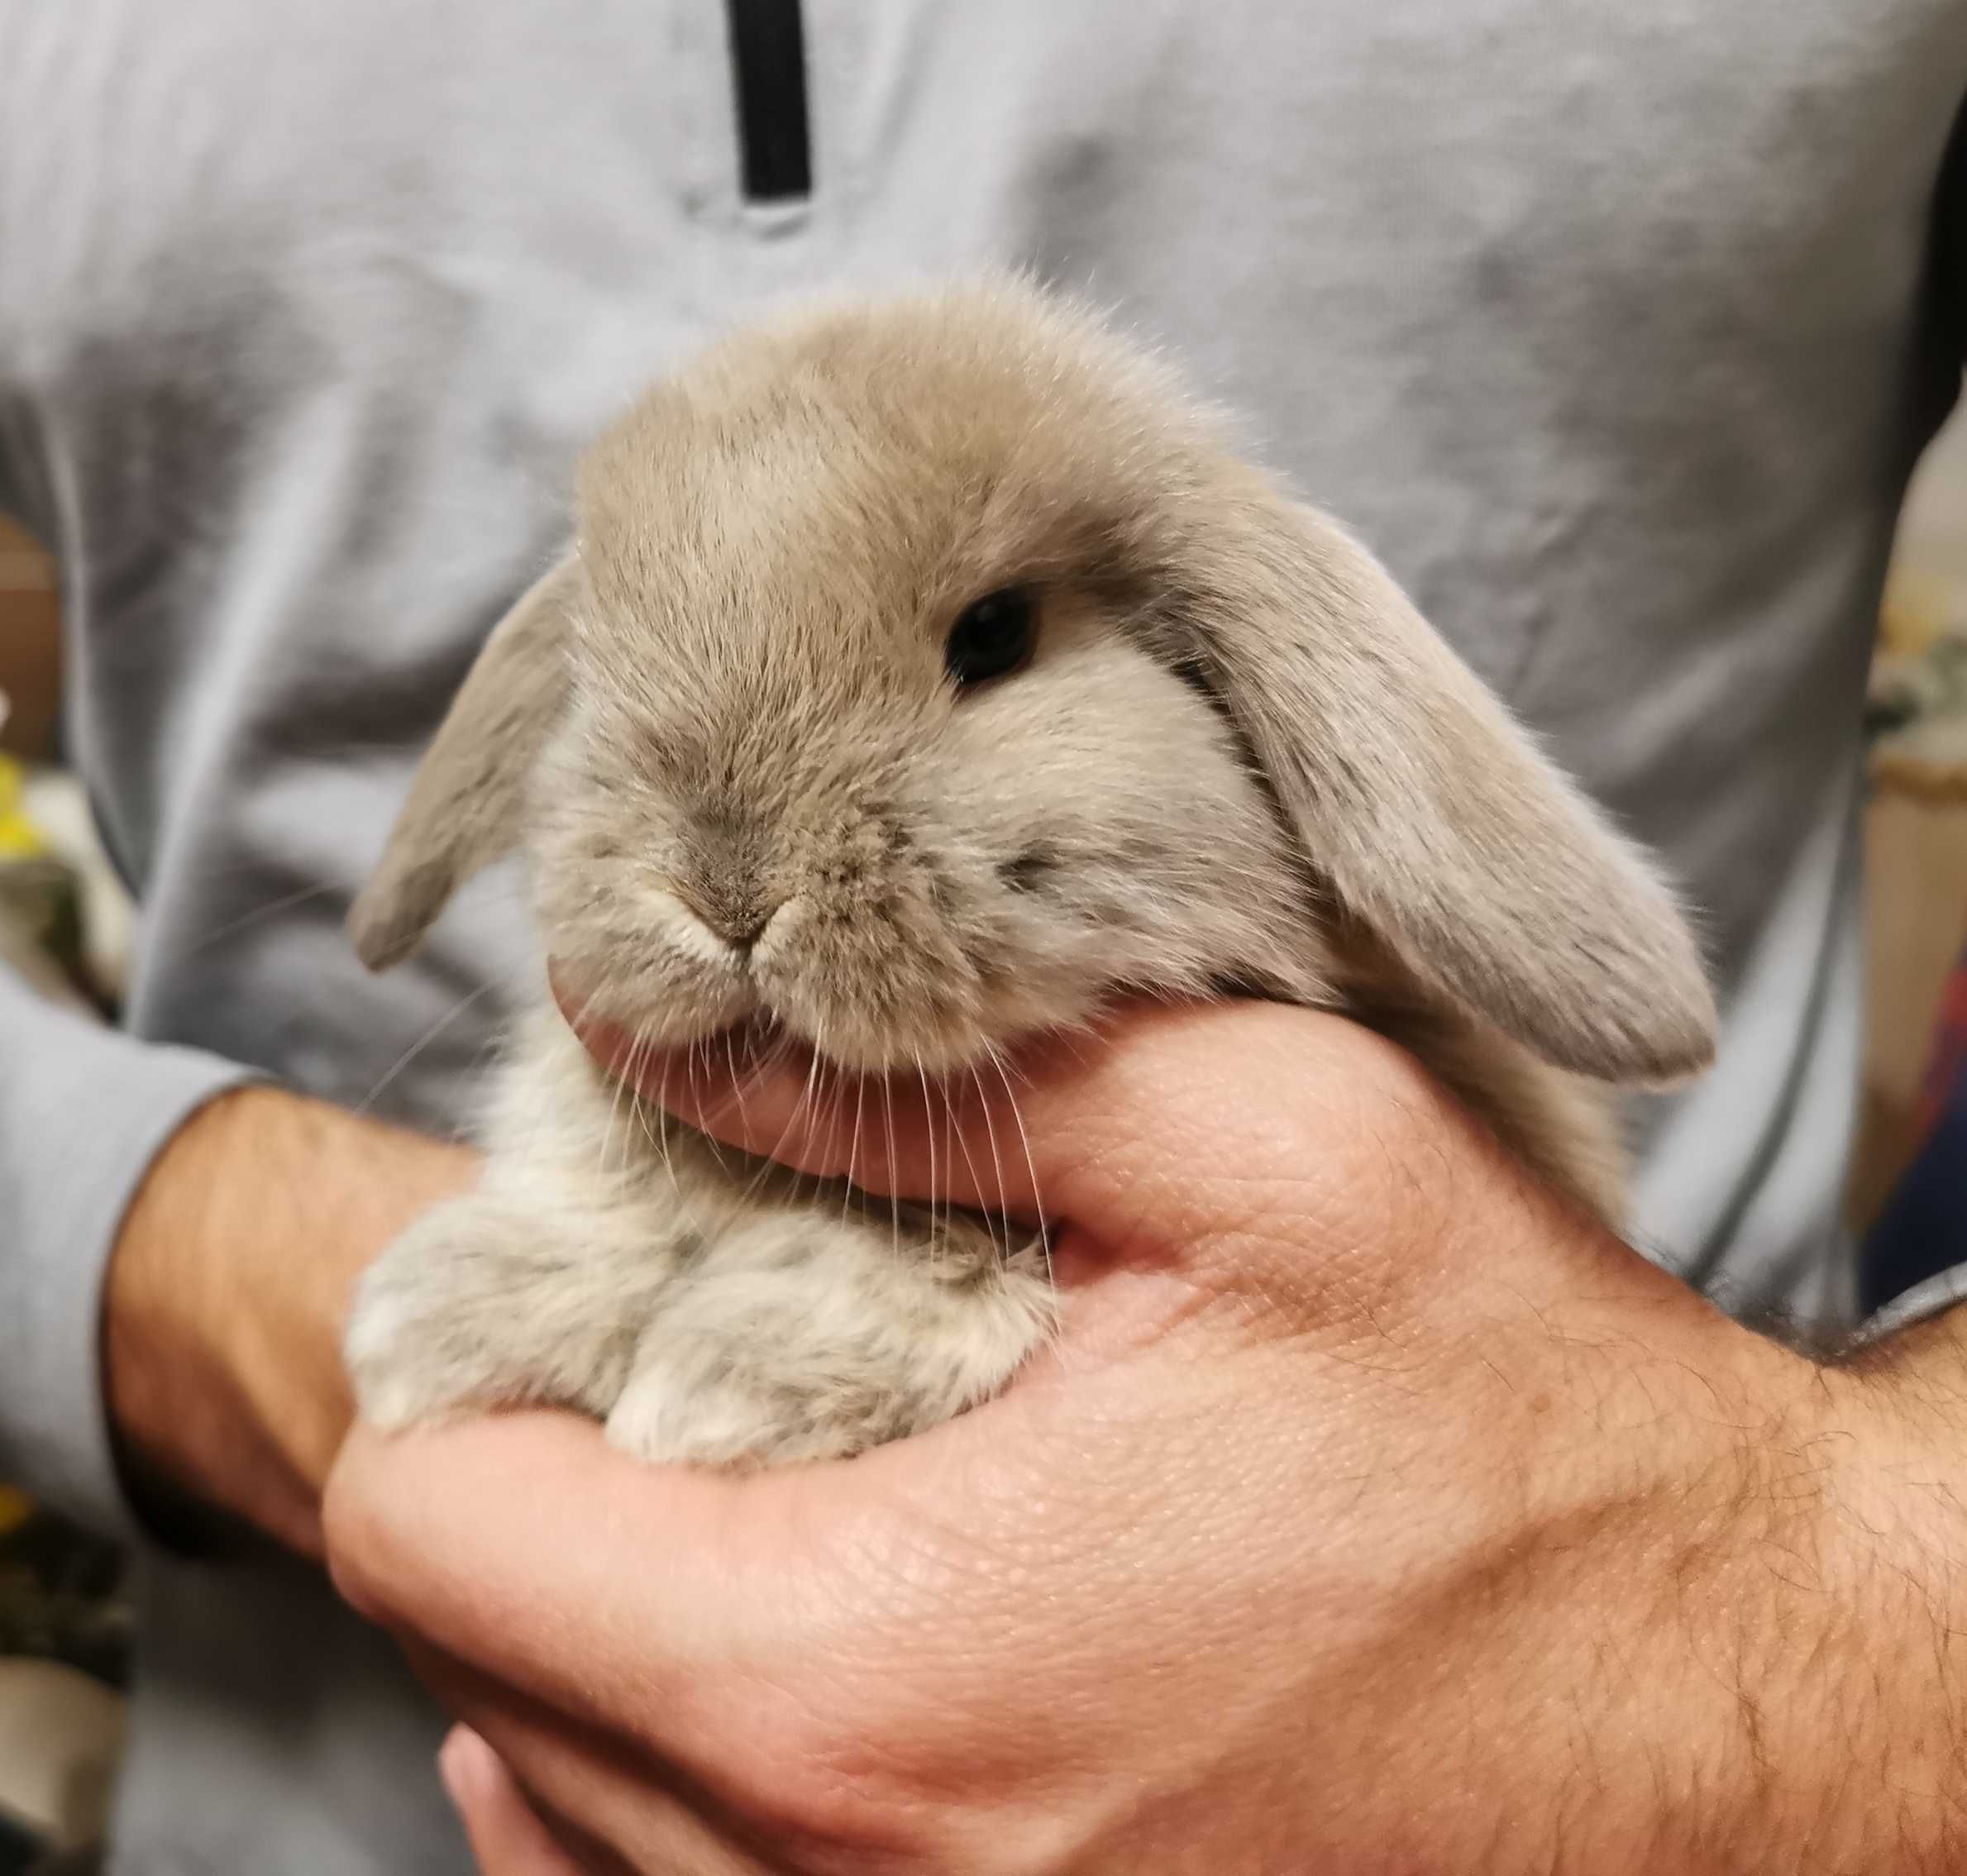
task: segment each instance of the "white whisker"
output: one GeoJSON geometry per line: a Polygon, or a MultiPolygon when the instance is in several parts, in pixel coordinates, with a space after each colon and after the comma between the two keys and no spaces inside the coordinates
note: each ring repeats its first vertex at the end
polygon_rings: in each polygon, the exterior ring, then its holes
{"type": "Polygon", "coordinates": [[[1017,1128],[1031,1183],[1034,1206],[1038,1220],[1038,1242],[1044,1260],[1048,1282],[1055,1280],[1048,1222],[1039,1186],[1034,1154],[1009,1070],[1000,1053],[994,1048],[987,1048],[987,1056],[1002,1081],[1014,1121],[1017,1128]]]}
{"type": "Polygon", "coordinates": [[[450,1010],[417,1038],[376,1081],[356,1107],[356,1112],[366,1114],[380,1095],[387,1090],[424,1049],[459,1017],[497,986],[494,981],[488,981],[458,1000],[450,1010]]]}

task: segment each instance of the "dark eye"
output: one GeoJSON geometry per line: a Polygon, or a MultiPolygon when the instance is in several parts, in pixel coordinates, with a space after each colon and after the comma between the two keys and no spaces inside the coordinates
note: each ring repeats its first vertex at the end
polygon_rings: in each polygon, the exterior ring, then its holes
{"type": "Polygon", "coordinates": [[[1036,609],[1029,594],[1019,588],[1006,588],[976,599],[961,613],[951,630],[945,649],[946,670],[959,687],[967,687],[1010,674],[1025,664],[1032,654],[1035,641],[1036,609]]]}

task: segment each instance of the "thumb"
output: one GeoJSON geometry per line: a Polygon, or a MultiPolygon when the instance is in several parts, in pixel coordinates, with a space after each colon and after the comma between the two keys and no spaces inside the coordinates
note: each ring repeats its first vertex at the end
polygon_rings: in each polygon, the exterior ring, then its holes
{"type": "Polygon", "coordinates": [[[1442,1106],[1439,1092],[1401,1051],[1349,1021],[1327,1014],[1251,1001],[1199,1005],[1139,1005],[1115,1013],[1097,1037],[1042,1038],[1002,1066],[946,1078],[848,1075],[779,1036],[733,1048],[653,1057],[575,1007],[567,1014],[590,1050],[611,1072],[710,1138],[804,1172],[916,1201],[943,1201],[1084,1229],[1115,1251],[1146,1237],[1172,1247],[1208,1244],[1272,1196],[1328,1214],[1310,1242],[1340,1239],[1392,1185],[1406,1201],[1416,1190],[1400,1142],[1410,1132],[1423,1142],[1410,1157],[1425,1160],[1425,1116],[1442,1106]]]}
{"type": "Polygon", "coordinates": [[[504,1762],[480,1735],[462,1725],[452,1728],[438,1755],[440,1778],[462,1821],[481,1876],[584,1876],[580,1868],[556,1844],[528,1805],[504,1762]]]}

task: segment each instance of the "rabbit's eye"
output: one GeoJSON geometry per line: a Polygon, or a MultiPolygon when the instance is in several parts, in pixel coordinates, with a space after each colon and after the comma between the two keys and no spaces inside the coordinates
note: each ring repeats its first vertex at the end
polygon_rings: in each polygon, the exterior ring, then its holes
{"type": "Polygon", "coordinates": [[[1019,588],[1006,588],[983,596],[967,607],[952,628],[944,652],[947,672],[959,687],[967,687],[1010,674],[1025,664],[1033,652],[1036,630],[1035,609],[1029,594],[1019,588]]]}

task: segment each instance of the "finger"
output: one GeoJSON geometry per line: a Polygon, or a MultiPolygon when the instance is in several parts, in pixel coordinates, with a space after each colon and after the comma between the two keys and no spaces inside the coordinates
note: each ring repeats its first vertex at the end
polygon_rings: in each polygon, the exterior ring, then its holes
{"type": "MultiPolygon", "coordinates": [[[[418,1670],[471,1726],[454,1729],[453,1741],[462,1733],[490,1763],[500,1787],[501,1810],[493,1821],[514,1850],[526,1858],[508,1865],[513,1876],[563,1876],[563,1869],[598,1876],[604,1871],[659,1872],[663,1876],[755,1876],[768,1865],[738,1840],[738,1834],[713,1800],[659,1766],[632,1765],[606,1740],[461,1666],[412,1652],[418,1670]],[[561,1862],[538,1859],[540,1845],[561,1862]],[[556,1836],[579,1847],[578,1857],[556,1836]]],[[[508,1876],[508,1866],[488,1863],[472,1834],[484,1876],[508,1876]]],[[[446,1741],[445,1769],[448,1789],[452,1741],[446,1741]]]]}
{"type": "Polygon", "coordinates": [[[578,1864],[558,1845],[528,1805],[502,1760],[480,1735],[461,1725],[453,1728],[439,1754],[440,1778],[463,1823],[480,1876],[585,1876],[578,1864]]]}
{"type": "Polygon", "coordinates": [[[739,1480],[695,1469],[650,1468],[615,1452],[591,1423],[552,1414],[512,1414],[388,1439],[359,1426],[346,1444],[323,1505],[329,1559],[337,1587],[363,1613],[566,1713],[609,1729],[623,1715],[641,1716],[647,1748],[694,1775],[703,1775],[736,1736],[752,1741],[766,1764],[799,1731],[802,1715],[775,1671],[808,1659],[825,1628],[828,1569],[808,1552],[824,1511],[849,1530],[859,1511],[854,1468],[794,1468],[739,1480]]]}
{"type": "Polygon", "coordinates": [[[781,1032],[746,1029],[723,1038],[723,1045],[666,1051],[647,1047],[619,1024],[593,1015],[555,982],[561,1011],[590,1053],[608,1072],[717,1139],[811,1175],[849,1178],[869,1191],[927,1197],[926,1181],[937,1186],[936,1196],[1001,1210],[1030,1209],[1035,1196],[1030,1189],[986,1182],[980,1167],[957,1167],[952,1138],[948,1177],[932,1177],[929,1170],[942,1135],[1011,1122],[1000,1076],[908,1076],[855,1073],[816,1058],[810,1049],[781,1032]]]}
{"type": "Polygon", "coordinates": [[[1111,1250],[1126,1252],[1143,1226],[1157,1243],[1194,1247],[1255,1216],[1285,1215],[1299,1223],[1327,1196],[1342,1198],[1331,1222],[1368,1209],[1378,1221],[1390,1176],[1404,1199],[1429,1156],[1413,1145],[1452,1111],[1437,1089],[1402,1052],[1348,1021],[1320,1012],[1248,1002],[1129,1010],[1098,1037],[1050,1041],[1023,1052],[1015,1062],[948,1078],[845,1076],[785,1043],[753,1041],[733,1053],[646,1057],[618,1031],[572,1016],[596,1056],[710,1137],[811,1174],[848,1177],[864,1189],[1082,1224],[1111,1250]]]}
{"type": "MultiPolygon", "coordinates": [[[[1528,1312],[1587,1282],[1608,1308],[1698,1309],[1683,1286],[1525,1176],[1492,1137],[1401,1049],[1348,1020],[1324,1012],[1248,1001],[1120,1010],[1100,1036],[1040,1044],[996,1076],[835,1084],[776,1047],[670,1063],[652,1081],[672,1111],[713,1137],[795,1167],[915,1200],[941,1199],[1047,1221],[1060,1286],[1075,1295],[1067,1333],[1110,1348],[1136,1349],[1191,1297],[1256,1307],[1248,1325],[1258,1332],[1381,1339],[1425,1308],[1448,1333],[1528,1312]],[[1111,1302],[1114,1277],[1167,1279],[1137,1292],[1112,1336],[1084,1306],[1089,1284],[1111,1302]]],[[[604,1054],[619,1043],[603,1032],[592,1044],[604,1054]]]]}
{"type": "MultiPolygon", "coordinates": [[[[1085,1428],[1070,1414],[1046,1439],[991,1438],[981,1424],[998,1404],[846,1464],[787,1468],[736,1480],[628,1461],[571,1416],[515,1413],[390,1439],[358,1426],[331,1482],[323,1519],[334,1580],[356,1607],[397,1634],[414,1660],[436,1654],[480,1678],[475,1690],[432,1673],[448,1706],[491,1740],[537,1799],[586,1828],[619,1832],[620,1788],[580,1793],[588,1768],[566,1768],[513,1735],[528,1701],[610,1745],[622,1764],[661,1769],[676,1802],[738,1849],[745,1842],[732,1820],[761,1816],[822,1832],[852,1797],[838,1757],[895,1695],[896,1636],[917,1659],[922,1640],[975,1605],[989,1559],[1014,1554],[1030,1520],[1045,1448],[1081,1455],[1094,1479],[1051,1557],[1111,1545],[1083,1500],[1106,1493],[1131,1522],[1153,1489],[1113,1483],[1153,1449],[1105,1396],[1085,1428]]],[[[1155,1388],[1150,1411],[1193,1435],[1178,1372],[1155,1388]]]]}
{"type": "MultiPolygon", "coordinates": [[[[783,1815],[785,1787],[824,1758],[830,1715],[857,1714],[892,1678],[891,1630],[915,1639],[977,1598],[979,1560],[1010,1554],[1029,1522],[1048,1453],[1087,1469],[1101,1492],[1156,1446],[1131,1415],[1127,1372],[1115,1365],[1018,1391],[925,1434],[840,1463],[781,1468],[742,1477],[634,1462],[609,1446],[594,1425],[565,1414],[508,1413],[387,1438],[359,1424],[344,1446],[322,1507],[328,1560],[337,1586],[356,1608],[416,1647],[438,1652],[671,1768],[731,1815],[783,1815]]],[[[1190,1362],[1177,1360],[1143,1390],[1149,1428],[1194,1437],[1190,1362]]],[[[491,1717],[463,1708],[503,1748],[491,1717]]]]}

